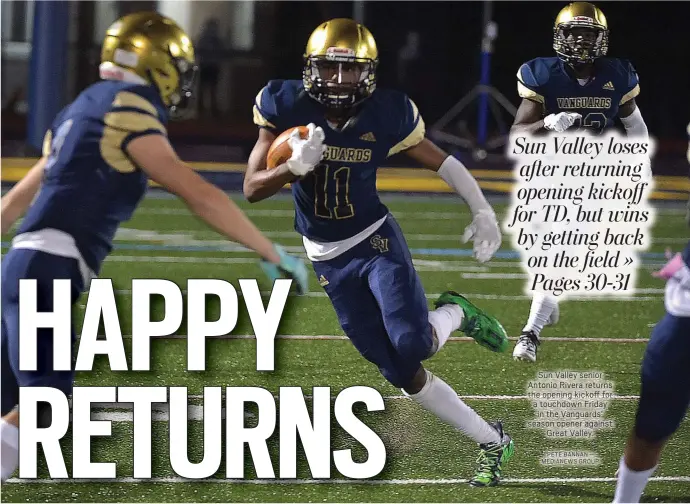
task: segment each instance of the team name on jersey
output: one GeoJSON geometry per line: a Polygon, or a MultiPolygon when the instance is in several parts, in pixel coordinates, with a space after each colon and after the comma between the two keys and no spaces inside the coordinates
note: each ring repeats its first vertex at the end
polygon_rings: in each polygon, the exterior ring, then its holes
{"type": "Polygon", "coordinates": [[[557,98],[558,107],[561,109],[609,109],[611,106],[611,97],[565,97],[563,98],[557,98]]]}
{"type": "Polygon", "coordinates": [[[372,149],[348,148],[333,146],[328,146],[324,156],[324,160],[335,161],[341,161],[353,163],[367,163],[371,161],[372,155],[372,149]]]}

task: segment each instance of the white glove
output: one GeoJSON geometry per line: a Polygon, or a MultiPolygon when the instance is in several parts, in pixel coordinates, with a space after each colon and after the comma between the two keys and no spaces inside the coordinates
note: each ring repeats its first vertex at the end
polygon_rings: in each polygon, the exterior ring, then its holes
{"type": "Polygon", "coordinates": [[[306,139],[300,138],[299,130],[295,129],[290,135],[288,142],[292,150],[292,156],[286,163],[289,171],[295,175],[301,177],[312,171],[316,165],[320,162],[326,150],[327,146],[323,144],[325,137],[325,133],[321,127],[315,127],[315,124],[311,123],[307,126],[309,133],[306,139]]]}
{"type": "Polygon", "coordinates": [[[561,112],[557,114],[550,114],[544,118],[544,129],[552,130],[560,133],[571,127],[578,118],[581,118],[581,114],[572,112],[561,112]]]}
{"type": "Polygon", "coordinates": [[[474,257],[480,262],[485,262],[489,260],[500,247],[502,241],[500,229],[495,215],[493,211],[489,209],[484,209],[478,211],[474,216],[472,223],[466,227],[463,237],[464,244],[471,240],[474,242],[474,257]]]}

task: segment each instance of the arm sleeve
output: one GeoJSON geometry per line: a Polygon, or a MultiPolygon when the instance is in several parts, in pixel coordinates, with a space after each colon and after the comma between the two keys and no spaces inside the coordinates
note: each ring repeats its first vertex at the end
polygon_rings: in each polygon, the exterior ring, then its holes
{"type": "Polygon", "coordinates": [[[409,97],[405,96],[404,105],[404,112],[401,117],[394,139],[394,145],[390,149],[388,153],[389,157],[415,146],[424,140],[426,131],[424,121],[415,103],[409,97]]]}

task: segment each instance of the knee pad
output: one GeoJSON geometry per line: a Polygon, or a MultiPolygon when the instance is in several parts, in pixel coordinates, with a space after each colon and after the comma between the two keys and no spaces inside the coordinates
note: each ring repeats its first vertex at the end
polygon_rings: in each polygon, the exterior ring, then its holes
{"type": "Polygon", "coordinates": [[[402,360],[409,362],[415,362],[419,363],[430,356],[434,345],[434,341],[430,326],[427,322],[427,330],[423,332],[405,332],[399,335],[395,340],[395,349],[402,360]]]}

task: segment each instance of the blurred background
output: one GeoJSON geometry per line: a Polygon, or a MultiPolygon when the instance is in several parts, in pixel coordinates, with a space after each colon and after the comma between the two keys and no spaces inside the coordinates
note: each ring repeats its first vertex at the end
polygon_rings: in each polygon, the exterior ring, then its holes
{"type": "MultiPolygon", "coordinates": [[[[175,0],[145,1],[2,1],[2,158],[35,156],[47,124],[58,110],[98,77],[99,48],[106,29],[119,16],[138,10],[156,10],[175,19],[193,37],[200,65],[195,113],[190,119],[169,125],[170,137],[183,158],[191,162],[244,163],[258,134],[252,122],[252,104],[260,88],[271,78],[301,78],[302,56],[308,36],[319,23],[332,17],[352,17],[363,23],[374,33],[380,51],[379,86],[398,88],[408,93],[419,107],[425,119],[429,136],[475,169],[511,170],[501,150],[519,100],[516,90],[516,73],[521,63],[539,56],[552,56],[552,29],[555,16],[567,2],[389,2],[197,1],[175,0]]],[[[688,177],[687,128],[690,118],[690,66],[688,62],[687,2],[597,2],[609,20],[611,56],[631,59],[639,73],[641,89],[637,102],[659,149],[654,165],[655,174],[688,177]]],[[[392,166],[408,166],[408,161],[402,156],[390,160],[392,166]]]]}

